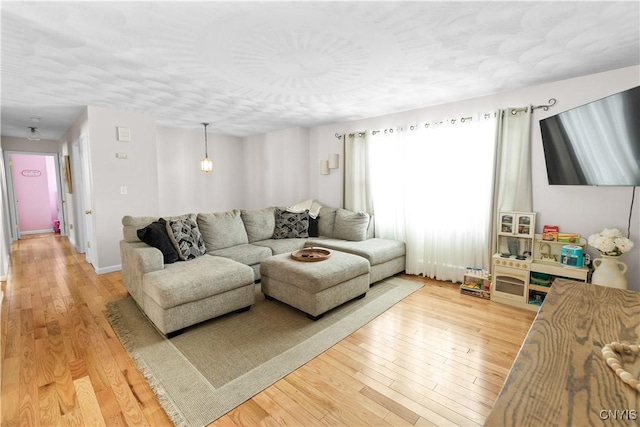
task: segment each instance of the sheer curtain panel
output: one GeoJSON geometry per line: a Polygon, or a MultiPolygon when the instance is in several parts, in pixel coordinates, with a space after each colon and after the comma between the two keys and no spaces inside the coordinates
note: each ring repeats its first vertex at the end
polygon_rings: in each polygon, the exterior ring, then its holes
{"type": "Polygon", "coordinates": [[[531,124],[532,110],[529,106],[526,110],[513,108],[501,110],[498,115],[498,129],[496,139],[496,154],[494,178],[493,207],[489,227],[491,231],[491,254],[497,252],[497,239],[496,232],[498,211],[505,210],[528,212],[532,211],[532,175],[531,152],[531,124]]]}
{"type": "Polygon", "coordinates": [[[472,120],[446,122],[412,131],[371,134],[369,142],[373,203],[376,214],[376,236],[403,240],[407,246],[407,273],[418,274],[442,280],[460,281],[467,266],[487,267],[490,236],[487,226],[490,222],[492,203],[492,191],[496,133],[496,117],[492,113],[489,118],[479,115],[472,120]]]}
{"type": "Polygon", "coordinates": [[[345,152],[344,173],[344,208],[353,211],[363,211],[373,215],[373,207],[371,189],[371,184],[367,135],[364,131],[344,135],[344,148],[345,152]]]}
{"type": "Polygon", "coordinates": [[[497,210],[507,210],[529,212],[532,208],[531,135],[531,108],[527,107],[526,112],[522,109],[504,109],[499,115],[496,158],[496,184],[495,193],[497,210]]]}

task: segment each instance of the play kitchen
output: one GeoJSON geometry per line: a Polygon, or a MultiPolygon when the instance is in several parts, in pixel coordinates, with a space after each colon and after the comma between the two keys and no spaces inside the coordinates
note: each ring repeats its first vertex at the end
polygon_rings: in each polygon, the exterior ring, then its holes
{"type": "Polygon", "coordinates": [[[553,282],[558,277],[587,282],[588,269],[585,265],[585,252],[586,240],[576,233],[559,233],[558,226],[543,226],[543,234],[535,234],[535,226],[536,214],[531,212],[509,212],[499,212],[497,237],[498,253],[493,255],[492,265],[493,269],[491,289],[491,300],[534,310],[540,306],[553,282]]]}

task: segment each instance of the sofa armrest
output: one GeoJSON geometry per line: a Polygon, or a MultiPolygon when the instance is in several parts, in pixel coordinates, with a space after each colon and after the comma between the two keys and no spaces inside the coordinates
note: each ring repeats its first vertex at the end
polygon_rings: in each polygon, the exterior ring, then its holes
{"type": "Polygon", "coordinates": [[[144,308],[143,305],[143,293],[142,286],[144,274],[155,271],[164,269],[164,259],[161,251],[142,242],[127,242],[123,240],[120,243],[122,270],[122,278],[124,286],[140,307],[144,308]]]}

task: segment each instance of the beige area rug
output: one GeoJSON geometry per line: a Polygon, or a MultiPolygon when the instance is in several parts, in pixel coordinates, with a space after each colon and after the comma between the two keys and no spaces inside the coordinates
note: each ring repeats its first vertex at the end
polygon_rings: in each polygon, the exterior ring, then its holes
{"type": "Polygon", "coordinates": [[[170,418],[177,426],[204,426],[215,420],[331,347],[421,287],[421,284],[393,276],[372,286],[365,298],[349,302],[331,311],[318,321],[309,320],[305,314],[278,301],[266,301],[256,284],[256,302],[249,312],[230,314],[187,328],[183,334],[168,340],[158,333],[138,308],[131,297],[107,303],[107,315],[116,333],[150,384],[170,418]]]}

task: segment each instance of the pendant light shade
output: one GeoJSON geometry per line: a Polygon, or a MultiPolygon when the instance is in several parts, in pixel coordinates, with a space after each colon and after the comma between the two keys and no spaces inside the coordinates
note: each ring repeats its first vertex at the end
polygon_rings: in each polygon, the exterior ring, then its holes
{"type": "Polygon", "coordinates": [[[201,161],[200,166],[201,171],[205,173],[209,173],[213,171],[213,165],[212,160],[207,157],[204,157],[206,158],[201,161]]]}
{"type": "Polygon", "coordinates": [[[213,171],[213,164],[212,160],[208,158],[208,146],[207,133],[206,129],[209,124],[210,123],[201,123],[204,127],[205,147],[205,157],[200,163],[200,170],[204,173],[209,173],[213,171]]]}
{"type": "Polygon", "coordinates": [[[41,135],[40,134],[37,130],[37,127],[29,127],[29,131],[30,130],[27,136],[27,139],[30,140],[34,141],[38,141],[41,139],[41,135]]]}

